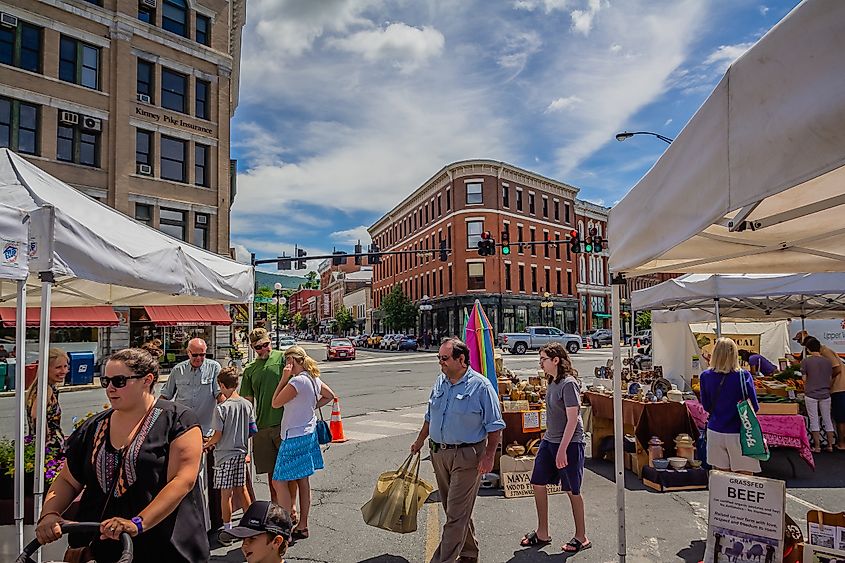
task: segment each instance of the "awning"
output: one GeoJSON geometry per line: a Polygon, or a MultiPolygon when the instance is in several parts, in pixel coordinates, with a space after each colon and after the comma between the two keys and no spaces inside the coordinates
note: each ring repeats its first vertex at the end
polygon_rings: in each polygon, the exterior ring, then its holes
{"type": "MultiPolygon", "coordinates": [[[[55,307],[51,307],[51,320],[50,324],[52,328],[65,327],[101,327],[118,326],[119,320],[111,306],[69,307],[55,307]]],[[[3,327],[16,327],[16,309],[12,307],[1,307],[0,312],[0,321],[3,327]]],[[[40,325],[40,307],[28,307],[26,314],[26,326],[31,327],[36,327],[40,325]]]]}
{"type": "Polygon", "coordinates": [[[149,306],[144,307],[150,321],[159,326],[182,326],[205,325],[230,325],[232,321],[224,305],[220,304],[213,304],[209,305],[183,305],[149,306]]]}

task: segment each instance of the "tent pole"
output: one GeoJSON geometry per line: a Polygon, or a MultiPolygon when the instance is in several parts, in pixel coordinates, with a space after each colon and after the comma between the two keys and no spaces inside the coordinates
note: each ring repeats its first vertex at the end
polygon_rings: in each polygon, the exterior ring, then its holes
{"type": "Polygon", "coordinates": [[[720,307],[720,302],[719,298],[714,299],[715,306],[716,328],[716,334],[717,338],[721,338],[722,334],[721,326],[720,307]]]}
{"type": "MultiPolygon", "coordinates": [[[[255,301],[255,297],[254,295],[248,304],[248,325],[249,335],[253,331],[254,327],[255,301]]],[[[247,363],[252,361],[255,354],[248,337],[247,346],[247,363]]],[[[255,279],[255,274],[256,270],[255,265],[255,254],[252,252],[251,257],[253,279],[255,279]]]]}
{"type": "Polygon", "coordinates": [[[615,477],[617,497],[617,513],[618,523],[617,532],[618,546],[617,550],[619,563],[624,563],[626,559],[625,504],[624,464],[623,447],[622,391],[621,370],[622,366],[620,333],[618,329],[620,325],[620,295],[621,285],[615,279],[612,288],[611,306],[612,318],[613,374],[614,450],[615,477]]]}
{"type": "Polygon", "coordinates": [[[15,460],[14,487],[14,517],[16,525],[18,540],[18,552],[22,552],[24,547],[24,462],[25,412],[25,393],[24,384],[25,380],[26,336],[26,279],[17,282],[16,338],[15,405],[16,416],[15,421],[15,460]]]}
{"type": "Polygon", "coordinates": [[[41,309],[39,333],[39,361],[37,379],[37,398],[36,441],[34,472],[34,514],[37,519],[41,511],[44,492],[44,474],[46,435],[46,416],[49,363],[50,333],[51,312],[52,272],[43,272],[39,274],[42,278],[41,295],[41,309]]]}

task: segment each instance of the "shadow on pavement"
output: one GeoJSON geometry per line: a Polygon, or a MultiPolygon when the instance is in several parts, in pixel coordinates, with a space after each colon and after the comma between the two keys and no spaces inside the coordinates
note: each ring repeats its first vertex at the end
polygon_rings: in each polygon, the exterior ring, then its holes
{"type": "Polygon", "coordinates": [[[839,452],[825,452],[814,454],[815,472],[799,455],[796,449],[789,448],[773,448],[771,460],[762,464],[762,476],[777,479],[785,480],[789,489],[803,488],[845,488],[845,472],[841,471],[845,458],[845,453],[839,452]]]}
{"type": "MultiPolygon", "coordinates": [[[[615,482],[615,470],[614,463],[609,461],[595,460],[588,457],[585,461],[585,469],[590,471],[610,481],[615,482]]],[[[628,470],[625,470],[625,486],[627,490],[634,491],[650,491],[635,474],[628,470]]]]}
{"type": "Polygon", "coordinates": [[[359,561],[359,563],[410,563],[406,558],[398,556],[388,554],[384,554],[379,556],[359,561]]]}
{"type": "Polygon", "coordinates": [[[682,560],[688,563],[696,563],[704,559],[705,549],[705,540],[695,540],[690,543],[690,546],[679,551],[677,554],[682,560]]]}
{"type": "Polygon", "coordinates": [[[588,556],[591,550],[582,551],[580,554],[569,554],[562,552],[551,554],[547,553],[536,548],[526,548],[514,552],[512,557],[505,563],[522,563],[545,562],[560,562],[568,560],[570,557],[579,556],[582,561],[588,556]]]}

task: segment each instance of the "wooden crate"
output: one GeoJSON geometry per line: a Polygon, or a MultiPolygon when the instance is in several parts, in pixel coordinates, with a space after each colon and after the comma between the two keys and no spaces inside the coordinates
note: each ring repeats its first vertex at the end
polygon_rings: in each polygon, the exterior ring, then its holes
{"type": "Polygon", "coordinates": [[[799,407],[798,403],[778,403],[760,402],[759,405],[758,415],[797,415],[799,412],[799,407]]]}

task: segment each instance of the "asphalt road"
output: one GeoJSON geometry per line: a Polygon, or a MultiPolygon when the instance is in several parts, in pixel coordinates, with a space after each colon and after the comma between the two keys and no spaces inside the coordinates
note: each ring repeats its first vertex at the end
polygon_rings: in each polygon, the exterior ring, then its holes
{"type": "MultiPolygon", "coordinates": [[[[378,474],[400,466],[420,426],[430,388],[438,369],[434,353],[390,354],[361,350],[356,361],[325,363],[321,345],[306,346],[320,362],[324,378],[340,396],[347,443],[330,445],[324,456],[327,468],[311,478],[314,498],[310,525],[311,537],[290,547],[288,561],[326,562],[398,563],[427,561],[438,542],[444,517],[435,491],[419,515],[418,532],[400,535],[365,526],[359,508],[369,500],[378,474]]],[[[707,514],[707,491],[658,494],[645,488],[633,474],[627,472],[626,519],[628,561],[698,561],[702,558],[707,514]]],[[[483,563],[563,561],[560,546],[573,536],[573,523],[565,495],[553,495],[550,500],[553,544],[540,550],[520,548],[518,539],[536,526],[533,499],[505,499],[500,490],[481,491],[474,513],[483,563]]],[[[845,504],[845,476],[841,470],[845,454],[817,455],[817,469],[814,473],[794,454],[777,450],[772,461],[764,465],[765,476],[788,480],[787,512],[803,526],[807,510],[817,506],[836,512],[845,504]],[[790,459],[797,473],[793,477],[790,459]]],[[[617,560],[615,494],[612,463],[587,461],[584,486],[588,531],[595,547],[577,558],[585,562],[617,560]]],[[[66,427],[72,418],[103,407],[104,392],[97,390],[62,394],[61,398],[66,427]]],[[[595,366],[603,365],[612,354],[606,349],[579,352],[574,358],[575,365],[589,385],[595,366]]],[[[525,376],[536,373],[537,355],[515,356],[505,355],[505,366],[525,376]]],[[[0,403],[0,434],[11,433],[12,399],[1,398],[0,403]]],[[[243,561],[238,547],[216,547],[211,561],[243,561]]],[[[421,475],[433,484],[434,478],[430,463],[422,463],[421,475]]],[[[269,498],[266,482],[255,483],[259,498],[269,498]]]]}

